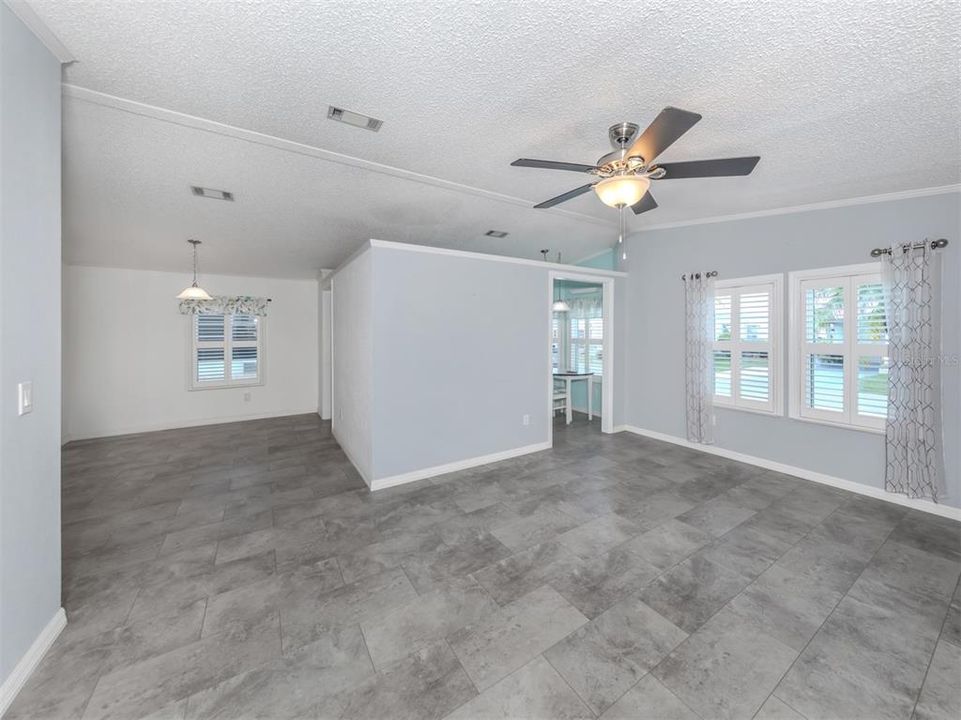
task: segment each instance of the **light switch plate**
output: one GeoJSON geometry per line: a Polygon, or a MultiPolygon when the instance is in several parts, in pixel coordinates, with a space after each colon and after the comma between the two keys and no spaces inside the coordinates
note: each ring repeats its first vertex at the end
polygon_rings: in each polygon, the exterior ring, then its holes
{"type": "Polygon", "coordinates": [[[33,411],[33,396],[32,381],[25,381],[18,384],[18,414],[22,416],[33,411]]]}

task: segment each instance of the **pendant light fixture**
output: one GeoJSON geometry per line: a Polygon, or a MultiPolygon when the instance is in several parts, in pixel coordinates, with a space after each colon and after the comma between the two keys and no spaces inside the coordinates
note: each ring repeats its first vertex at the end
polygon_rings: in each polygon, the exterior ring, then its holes
{"type": "Polygon", "coordinates": [[[555,298],[552,307],[552,312],[569,312],[570,308],[569,304],[565,301],[559,298],[557,290],[557,286],[556,282],[554,287],[555,291],[554,294],[555,298]]]}
{"type": "Polygon", "coordinates": [[[197,246],[201,244],[200,240],[190,239],[186,241],[193,246],[193,280],[192,284],[177,295],[177,299],[184,300],[209,300],[213,298],[202,288],[198,285],[197,278],[197,246]]]}

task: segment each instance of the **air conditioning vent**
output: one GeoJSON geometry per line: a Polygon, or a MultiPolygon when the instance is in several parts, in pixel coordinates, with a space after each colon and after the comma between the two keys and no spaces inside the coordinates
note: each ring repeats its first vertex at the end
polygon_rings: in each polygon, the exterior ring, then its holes
{"type": "Polygon", "coordinates": [[[383,121],[348,110],[333,106],[329,106],[327,118],[329,119],[376,132],[382,127],[383,121]]]}
{"type": "Polygon", "coordinates": [[[197,186],[191,186],[191,191],[195,196],[219,200],[230,201],[234,201],[233,193],[217,189],[208,188],[197,186]]]}

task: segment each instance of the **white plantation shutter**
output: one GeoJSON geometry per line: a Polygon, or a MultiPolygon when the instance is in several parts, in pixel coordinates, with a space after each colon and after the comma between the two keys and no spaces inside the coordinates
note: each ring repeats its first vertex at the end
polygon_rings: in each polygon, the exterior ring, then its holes
{"type": "Polygon", "coordinates": [[[777,364],[780,320],[779,308],[780,276],[770,276],[718,282],[715,292],[715,309],[713,366],[715,403],[719,405],[773,413],[778,411],[780,394],[777,383],[779,369],[777,364]]]}
{"type": "Polygon", "coordinates": [[[887,413],[887,397],[888,339],[880,272],[856,272],[864,266],[856,266],[854,270],[843,268],[793,274],[798,311],[800,338],[791,338],[797,343],[798,371],[792,380],[797,398],[791,414],[797,417],[867,428],[882,429],[887,413]]]}
{"type": "Polygon", "coordinates": [[[190,388],[195,390],[227,387],[237,385],[255,385],[263,382],[263,329],[264,317],[244,314],[200,314],[190,315],[192,356],[190,388]]]}
{"type": "Polygon", "coordinates": [[[592,373],[600,376],[603,371],[603,323],[601,293],[575,298],[570,302],[571,308],[568,324],[569,330],[569,358],[568,369],[573,372],[592,373]]]}

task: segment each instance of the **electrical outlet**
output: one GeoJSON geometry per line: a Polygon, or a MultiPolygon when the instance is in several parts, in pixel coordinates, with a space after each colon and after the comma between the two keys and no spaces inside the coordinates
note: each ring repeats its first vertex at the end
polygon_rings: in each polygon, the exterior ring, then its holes
{"type": "Polygon", "coordinates": [[[522,416],[522,423],[525,427],[530,425],[530,415],[526,414],[522,416]]]}
{"type": "Polygon", "coordinates": [[[22,416],[31,412],[33,408],[33,400],[32,381],[25,381],[18,384],[18,414],[22,416]]]}
{"type": "Polygon", "coordinates": [[[243,400],[248,403],[251,399],[251,393],[246,391],[243,395],[243,400]]]}

